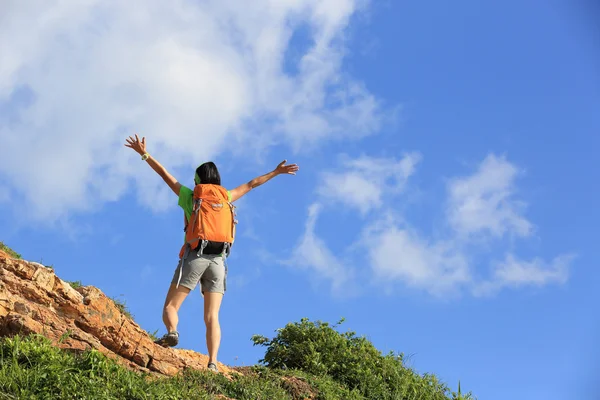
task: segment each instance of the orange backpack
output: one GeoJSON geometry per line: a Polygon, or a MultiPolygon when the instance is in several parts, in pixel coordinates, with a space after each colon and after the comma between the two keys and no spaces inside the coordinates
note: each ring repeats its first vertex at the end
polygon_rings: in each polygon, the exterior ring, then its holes
{"type": "Polygon", "coordinates": [[[181,249],[179,254],[180,258],[184,258],[190,250],[200,247],[200,254],[209,242],[213,242],[224,243],[224,252],[228,253],[234,241],[235,233],[235,229],[237,222],[235,218],[235,207],[229,200],[227,190],[221,186],[210,184],[199,184],[195,186],[193,194],[193,209],[190,219],[185,228],[185,243],[181,249]]]}

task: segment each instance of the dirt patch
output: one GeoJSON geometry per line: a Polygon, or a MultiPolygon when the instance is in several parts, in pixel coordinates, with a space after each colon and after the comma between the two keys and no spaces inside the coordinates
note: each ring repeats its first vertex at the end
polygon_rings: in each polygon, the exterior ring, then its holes
{"type": "Polygon", "coordinates": [[[297,377],[282,377],[282,387],[291,395],[294,400],[308,400],[317,398],[318,393],[305,379],[297,377]]]}

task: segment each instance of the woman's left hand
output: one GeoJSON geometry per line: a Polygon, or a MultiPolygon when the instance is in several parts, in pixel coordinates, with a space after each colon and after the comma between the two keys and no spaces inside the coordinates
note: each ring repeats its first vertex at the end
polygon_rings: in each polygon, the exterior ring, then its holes
{"type": "Polygon", "coordinates": [[[297,164],[293,164],[285,165],[287,161],[288,160],[284,160],[276,167],[275,172],[278,174],[286,174],[295,175],[298,170],[299,170],[299,166],[297,164]]]}

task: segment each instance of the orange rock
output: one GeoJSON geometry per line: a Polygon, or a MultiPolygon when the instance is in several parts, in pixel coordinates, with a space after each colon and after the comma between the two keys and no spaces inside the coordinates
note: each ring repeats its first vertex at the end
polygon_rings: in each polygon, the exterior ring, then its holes
{"type": "MultiPolygon", "coordinates": [[[[208,356],[189,350],[164,348],[153,343],[146,331],[119,310],[113,300],[109,298],[97,288],[90,286],[73,289],[70,284],[57,277],[52,269],[36,263],[10,258],[5,253],[0,251],[0,336],[10,336],[18,334],[40,334],[46,336],[58,347],[80,351],[94,348],[130,368],[153,373],[172,376],[186,368],[206,369],[208,356]]],[[[220,363],[219,368],[226,376],[239,373],[220,363]]]]}

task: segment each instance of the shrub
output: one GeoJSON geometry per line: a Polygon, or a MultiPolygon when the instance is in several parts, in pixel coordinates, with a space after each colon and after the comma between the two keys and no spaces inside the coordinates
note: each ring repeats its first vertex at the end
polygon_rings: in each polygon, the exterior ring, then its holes
{"type": "MultiPolygon", "coordinates": [[[[367,339],[351,331],[341,333],[336,330],[343,320],[332,326],[328,323],[319,321],[312,322],[305,318],[298,322],[289,324],[277,331],[277,336],[272,340],[260,335],[254,335],[252,339],[255,345],[265,346],[267,349],[264,358],[259,362],[273,369],[296,369],[319,376],[327,375],[352,390],[357,390],[363,397],[371,399],[417,399],[438,400],[456,398],[457,394],[452,393],[446,385],[437,380],[435,376],[427,374],[421,376],[403,364],[403,355],[391,353],[384,355],[367,339]]],[[[472,398],[468,395],[465,399],[472,398]]]]}

